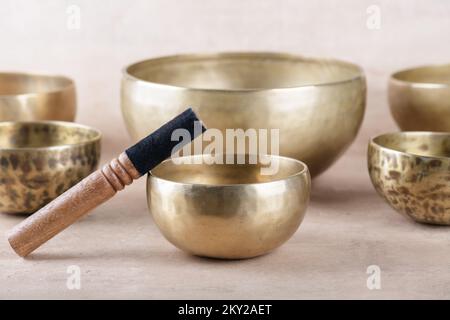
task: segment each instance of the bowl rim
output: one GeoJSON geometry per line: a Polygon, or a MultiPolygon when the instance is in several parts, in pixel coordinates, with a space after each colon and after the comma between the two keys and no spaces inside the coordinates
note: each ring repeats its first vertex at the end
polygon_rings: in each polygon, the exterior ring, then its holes
{"type": "Polygon", "coordinates": [[[18,76],[28,78],[30,79],[35,78],[57,79],[66,83],[52,90],[33,91],[20,93],[16,94],[0,94],[0,99],[4,98],[25,97],[29,97],[43,95],[60,93],[68,90],[75,89],[75,83],[73,79],[63,75],[45,74],[36,73],[20,72],[0,72],[0,78],[4,76],[18,76]]]}
{"type": "MultiPolygon", "coordinates": [[[[198,186],[211,188],[220,187],[236,187],[257,186],[261,186],[285,181],[290,180],[297,177],[305,175],[310,179],[310,175],[308,166],[303,162],[297,159],[292,158],[284,156],[276,155],[266,155],[268,156],[286,160],[302,165],[302,170],[297,171],[294,173],[285,177],[274,180],[262,182],[243,183],[237,184],[219,184],[197,183],[192,183],[176,181],[160,177],[153,174],[152,170],[148,172],[147,177],[147,183],[152,179],[167,182],[173,183],[178,185],[187,186],[198,186]]],[[[194,155],[178,157],[179,158],[198,157],[206,155],[201,154],[197,154],[199,155],[194,155]]],[[[170,157],[159,164],[163,164],[173,160],[170,157]]],[[[227,165],[226,163],[222,165],[227,165]]]]}
{"type": "Polygon", "coordinates": [[[220,51],[222,52],[204,53],[189,53],[161,56],[142,60],[129,64],[122,69],[123,79],[131,80],[144,85],[159,88],[168,88],[182,90],[227,93],[242,93],[263,92],[279,90],[293,90],[301,88],[308,88],[338,85],[366,79],[363,68],[356,64],[349,62],[333,58],[309,57],[296,54],[281,52],[259,51],[220,51]],[[356,75],[342,80],[318,83],[313,83],[288,87],[258,88],[231,88],[227,89],[219,88],[196,88],[185,86],[149,81],[139,78],[131,74],[129,69],[143,63],[157,63],[169,61],[209,60],[214,59],[232,58],[237,59],[247,57],[262,57],[286,60],[299,60],[311,62],[326,62],[340,65],[341,66],[355,69],[356,75]]]}
{"type": "Polygon", "coordinates": [[[450,162],[450,157],[441,156],[423,155],[418,154],[414,153],[401,151],[391,148],[382,145],[375,141],[375,139],[380,138],[384,136],[401,135],[433,135],[448,136],[450,139],[450,132],[445,132],[423,131],[398,131],[394,132],[389,132],[381,134],[371,138],[369,142],[369,146],[372,145],[378,148],[392,152],[398,153],[410,157],[416,157],[426,159],[437,159],[450,162]]]}
{"type": "Polygon", "coordinates": [[[69,143],[60,144],[52,146],[34,147],[0,147],[0,152],[8,151],[9,152],[13,151],[17,152],[24,151],[42,151],[62,149],[81,146],[97,142],[101,140],[102,136],[101,131],[97,129],[90,126],[72,122],[66,121],[44,120],[42,121],[0,121],[0,127],[4,126],[15,125],[34,125],[38,124],[49,125],[54,125],[64,127],[74,127],[83,129],[91,131],[95,133],[94,137],[81,142],[68,144],[69,143]]]}
{"type": "Polygon", "coordinates": [[[415,88],[450,88],[450,84],[434,82],[427,82],[415,81],[407,80],[399,78],[402,74],[413,71],[423,69],[449,68],[450,64],[446,64],[433,64],[417,66],[399,70],[395,72],[390,75],[390,81],[396,84],[408,86],[415,88]]]}

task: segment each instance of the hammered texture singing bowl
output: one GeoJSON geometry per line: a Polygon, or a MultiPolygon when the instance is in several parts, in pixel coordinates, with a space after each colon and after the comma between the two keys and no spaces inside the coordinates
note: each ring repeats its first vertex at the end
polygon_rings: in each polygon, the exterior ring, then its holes
{"type": "Polygon", "coordinates": [[[71,79],[61,76],[36,75],[21,73],[0,73],[0,121],[34,121],[47,120],[74,121],[76,113],[76,96],[74,83],[71,79]]]}
{"type": "Polygon", "coordinates": [[[68,122],[47,121],[39,122],[0,122],[0,212],[14,214],[31,214],[39,209],[56,197],[91,173],[97,168],[100,155],[100,142],[101,136],[100,132],[89,127],[68,122]]]}
{"type": "Polygon", "coordinates": [[[362,121],[365,108],[366,87],[364,74],[358,66],[341,61],[324,59],[312,59],[294,55],[273,53],[223,53],[219,54],[180,55],[147,60],[133,64],[125,69],[122,82],[121,107],[126,126],[133,139],[138,140],[157,128],[190,105],[209,128],[226,129],[279,129],[279,154],[303,161],[308,165],[312,176],[319,174],[332,164],[344,151],[354,139],[362,121]]]}
{"type": "Polygon", "coordinates": [[[415,68],[397,72],[392,75],[389,82],[389,102],[392,114],[399,127],[405,131],[433,131],[450,132],[450,64],[445,65],[430,66],[415,68]]]}
{"type": "MultiPolygon", "coordinates": [[[[183,251],[200,256],[227,259],[238,259],[249,258],[265,254],[280,246],[294,234],[302,221],[309,201],[310,191],[310,177],[307,166],[298,160],[271,155],[271,161],[277,161],[279,170],[276,174],[266,175],[261,173],[262,163],[254,164],[179,164],[168,159],[150,172],[147,181],[147,196],[149,209],[156,224],[166,239],[183,251]]],[[[198,159],[201,155],[182,158],[198,159]]]]}
{"type": "Polygon", "coordinates": [[[450,225],[450,134],[433,132],[400,132],[381,135],[371,140],[368,149],[368,165],[370,177],[375,188],[378,192],[394,209],[418,222],[434,224],[450,225]]]}

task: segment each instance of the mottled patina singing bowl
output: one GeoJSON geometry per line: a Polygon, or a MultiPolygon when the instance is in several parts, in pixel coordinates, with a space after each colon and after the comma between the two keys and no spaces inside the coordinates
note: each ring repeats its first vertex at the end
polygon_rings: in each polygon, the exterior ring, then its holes
{"type": "Polygon", "coordinates": [[[74,83],[71,79],[61,76],[56,76],[36,75],[20,73],[0,73],[0,121],[24,121],[47,120],[74,121],[76,112],[76,96],[74,83]]]}
{"type": "MultiPolygon", "coordinates": [[[[168,159],[150,172],[147,181],[147,196],[149,208],[155,222],[165,237],[178,248],[195,255],[210,257],[230,259],[250,258],[267,253],[284,243],[294,234],[303,219],[310,195],[310,178],[307,166],[297,160],[283,157],[271,156],[273,161],[278,161],[279,167],[278,173],[271,175],[261,175],[261,164],[234,165],[226,164],[176,164],[168,159]]],[[[202,156],[190,156],[198,158],[202,156]]]]}
{"type": "Polygon", "coordinates": [[[423,67],[405,70],[393,74],[390,79],[389,84],[389,102],[392,114],[399,127],[405,131],[437,131],[450,132],[450,64],[446,65],[423,67]]]}
{"type": "Polygon", "coordinates": [[[67,122],[47,121],[40,122],[0,122],[0,212],[6,213],[29,214],[34,212],[94,171],[97,167],[100,155],[100,143],[101,135],[97,130],[84,126],[67,122]]]}
{"type": "Polygon", "coordinates": [[[368,151],[368,164],[371,180],[376,189],[393,208],[419,222],[437,224],[450,225],[450,134],[431,132],[401,132],[381,135],[370,141],[368,151]]]}
{"type": "Polygon", "coordinates": [[[207,55],[182,55],[148,60],[131,65],[125,69],[122,84],[122,113],[129,132],[135,140],[144,137],[190,105],[208,127],[223,130],[227,128],[255,128],[280,129],[280,154],[304,161],[308,166],[312,175],[317,175],[333,163],[355,138],[364,115],[366,86],[362,69],[352,64],[334,60],[304,58],[299,56],[271,53],[223,53],[207,55]]]}

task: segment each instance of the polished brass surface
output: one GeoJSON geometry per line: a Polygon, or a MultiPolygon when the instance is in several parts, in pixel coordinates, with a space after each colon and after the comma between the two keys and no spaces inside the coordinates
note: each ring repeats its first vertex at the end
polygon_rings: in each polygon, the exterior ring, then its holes
{"type": "MultiPolygon", "coordinates": [[[[298,228],[303,218],[309,201],[310,189],[310,177],[306,165],[295,159],[272,156],[272,159],[279,160],[279,170],[277,174],[269,176],[260,174],[261,164],[248,165],[214,164],[189,164],[177,165],[168,159],[150,172],[147,181],[147,196],[149,208],[157,225],[165,237],[173,244],[179,248],[195,255],[231,259],[248,258],[268,253],[288,240],[298,228]]],[[[202,156],[190,156],[193,158],[202,156]]]]}
{"type": "Polygon", "coordinates": [[[60,76],[53,76],[37,75],[18,73],[0,73],[0,121],[24,121],[47,120],[74,121],[76,112],[76,98],[74,82],[70,79],[60,76]]]}
{"type": "Polygon", "coordinates": [[[376,189],[387,201],[393,208],[419,222],[435,224],[450,225],[450,134],[431,132],[401,132],[382,135],[370,140],[368,150],[368,166],[371,179],[376,189]]]}
{"type": "Polygon", "coordinates": [[[392,114],[399,127],[405,131],[437,131],[450,132],[450,64],[447,65],[431,66],[409,69],[395,73],[391,76],[389,83],[389,102],[392,114]]]}
{"type": "Polygon", "coordinates": [[[39,122],[0,122],[0,212],[8,213],[29,214],[34,212],[94,171],[97,167],[100,155],[100,144],[101,134],[97,130],[84,126],[68,122],[47,121],[39,122]]]}
{"type": "Polygon", "coordinates": [[[125,123],[131,136],[136,140],[145,136],[184,110],[187,106],[191,106],[208,127],[221,129],[234,128],[255,128],[280,129],[280,154],[305,161],[314,177],[332,164],[354,139],[358,131],[364,114],[366,85],[362,70],[355,65],[335,60],[317,59],[310,59],[292,55],[271,53],[223,53],[207,55],[183,55],[149,60],[134,64],[125,69],[122,84],[122,111],[125,123]]]}

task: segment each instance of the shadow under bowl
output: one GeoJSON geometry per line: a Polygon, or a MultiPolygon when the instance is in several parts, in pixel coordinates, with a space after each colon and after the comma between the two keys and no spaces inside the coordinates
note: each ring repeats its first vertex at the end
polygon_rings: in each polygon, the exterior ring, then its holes
{"type": "MultiPolygon", "coordinates": [[[[190,106],[198,115],[208,128],[216,128],[221,130],[225,138],[225,129],[279,129],[279,151],[265,150],[255,153],[271,154],[276,153],[303,161],[307,164],[312,176],[316,176],[330,166],[353,141],[359,129],[365,109],[366,86],[363,71],[356,65],[336,60],[324,59],[314,59],[282,53],[249,52],[244,53],[193,54],[152,59],[136,63],[125,68],[122,83],[121,106],[126,127],[134,140],[141,139],[190,106]]],[[[254,153],[253,151],[247,150],[239,153],[254,153]]],[[[219,153],[231,153],[227,150],[219,153]]]]}
{"type": "Polygon", "coordinates": [[[277,169],[270,174],[261,169],[266,168],[268,162],[253,164],[208,164],[209,156],[198,155],[178,158],[188,163],[180,164],[171,159],[165,161],[150,172],[147,181],[147,197],[149,209],[156,224],[168,241],[180,249],[195,255],[227,259],[238,259],[254,257],[267,253],[281,245],[293,235],[302,221],[309,201],[310,191],[310,175],[306,165],[296,159],[274,156],[266,158],[277,169]]]}
{"type": "Polygon", "coordinates": [[[397,72],[392,75],[389,81],[388,89],[389,103],[391,112],[400,129],[404,131],[433,131],[450,132],[450,64],[443,65],[420,67],[397,72]]]}
{"type": "Polygon", "coordinates": [[[0,121],[34,121],[47,120],[74,121],[76,113],[76,96],[74,83],[71,79],[61,76],[36,75],[21,73],[0,73],[0,121]]]}
{"type": "Polygon", "coordinates": [[[68,122],[48,121],[38,122],[0,122],[0,212],[18,214],[31,214],[39,209],[69,188],[77,183],[97,168],[100,156],[100,147],[101,133],[95,129],[85,126],[68,122]]]}
{"type": "Polygon", "coordinates": [[[378,193],[397,211],[410,217],[418,222],[434,224],[450,225],[450,133],[424,132],[399,132],[380,135],[369,142],[368,151],[368,167],[371,180],[378,193]]]}

